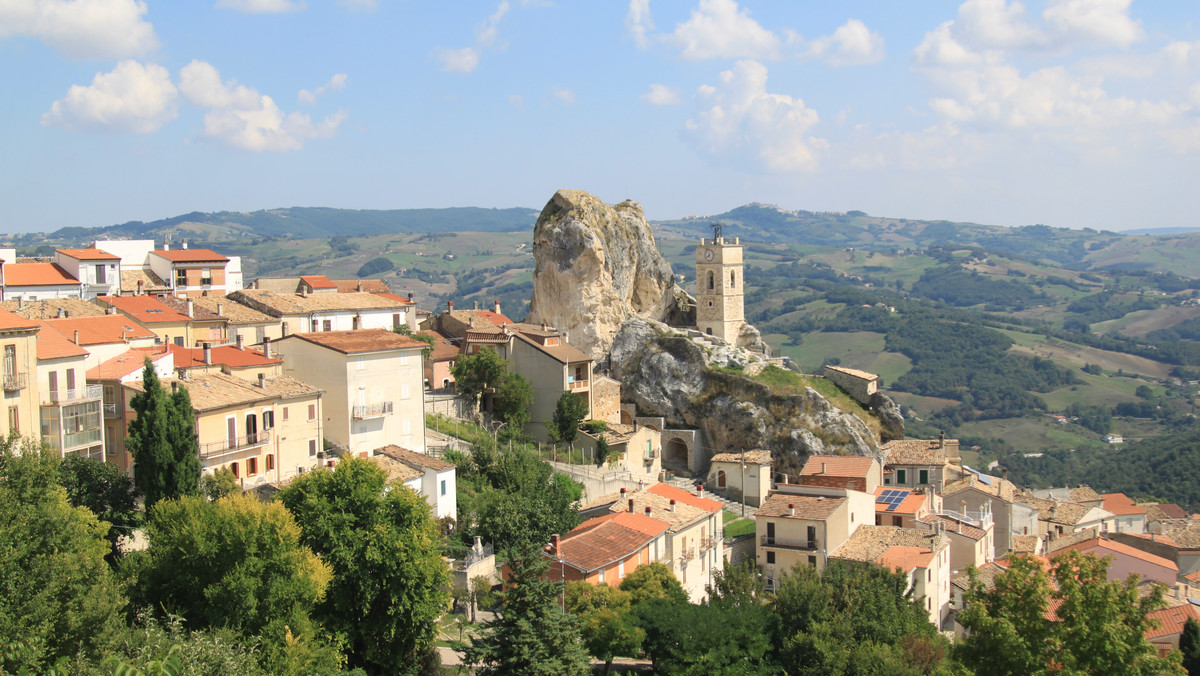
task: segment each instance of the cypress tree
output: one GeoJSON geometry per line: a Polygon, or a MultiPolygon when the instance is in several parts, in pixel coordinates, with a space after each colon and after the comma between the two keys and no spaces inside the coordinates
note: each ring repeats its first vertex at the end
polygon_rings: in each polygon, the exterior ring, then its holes
{"type": "Polygon", "coordinates": [[[1183,665],[1190,676],[1200,676],[1200,624],[1189,617],[1184,626],[1180,637],[1179,648],[1183,655],[1183,665]]]}
{"type": "Polygon", "coordinates": [[[147,357],[142,375],[143,391],[132,398],[130,404],[138,416],[129,424],[126,445],[134,460],[134,481],[145,498],[145,505],[148,509],[161,500],[194,493],[198,490],[200,466],[190,400],[184,389],[170,396],[163,389],[151,361],[147,357]]]}

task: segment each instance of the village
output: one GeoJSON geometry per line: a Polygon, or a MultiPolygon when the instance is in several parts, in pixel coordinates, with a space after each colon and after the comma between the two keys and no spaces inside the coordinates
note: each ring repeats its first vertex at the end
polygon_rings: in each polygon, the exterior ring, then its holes
{"type": "MultiPolygon", "coordinates": [[[[445,430],[458,423],[500,431],[491,391],[476,399],[459,394],[453,368],[459,360],[492,350],[533,387],[523,434],[556,449],[556,404],[568,393],[582,402],[584,411],[565,457],[548,450],[544,460],[582,485],[578,526],[543,543],[551,580],[616,585],[643,565],[665,564],[694,604],[702,601],[725,567],[753,565],[769,593],[797,565],[823,570],[832,560],[857,561],[900,572],[938,631],[959,636],[970,568],[986,581],[1010,568],[1015,557],[1032,557],[1047,564],[1071,550],[1109,558],[1112,581],[1139,574],[1142,587],[1161,586],[1167,603],[1147,637],[1164,655],[1177,646],[1186,619],[1200,620],[1200,518],[1173,504],[1137,503],[1122,493],[1101,494],[1084,485],[1032,491],[1015,485],[1000,471],[964,465],[956,439],[875,438],[878,454],[811,453],[800,466],[780,466],[771,449],[722,447],[698,430],[638,410],[609,362],[574,344],[572,332],[549,324],[513,321],[500,306],[427,308],[376,280],[331,280],[321,276],[262,278],[244,284],[240,261],[211,250],[141,241],[97,241],[90,248],[57,250],[52,261],[21,261],[12,249],[0,251],[0,341],[4,348],[5,433],[36,438],[62,455],[100,459],[131,475],[135,468],[125,440],[147,363],[165,388],[190,392],[203,474],[231,472],[242,489],[268,497],[303,473],[333,468],[348,457],[373,459],[395,479],[423,495],[436,519],[457,520],[456,466],[445,459],[447,449],[470,453],[469,446],[445,430]]],[[[746,337],[740,241],[717,230],[696,244],[697,295],[694,326],[674,327],[681,337],[701,346],[749,349],[757,369],[785,365],[746,337]]],[[[459,560],[448,562],[460,588],[479,576],[499,585],[508,573],[495,555],[510,543],[481,541],[459,560]]],[[[876,374],[828,365],[820,375],[867,410],[879,388],[876,374]]]]}

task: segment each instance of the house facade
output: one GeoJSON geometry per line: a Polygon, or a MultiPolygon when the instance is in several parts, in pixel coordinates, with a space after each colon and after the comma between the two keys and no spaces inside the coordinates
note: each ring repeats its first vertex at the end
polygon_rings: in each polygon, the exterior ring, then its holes
{"type": "Polygon", "coordinates": [[[758,507],[762,505],[770,491],[771,485],[772,460],[770,451],[761,449],[742,452],[719,453],[710,458],[710,466],[707,477],[707,485],[714,490],[727,495],[730,499],[740,501],[744,499],[747,505],[758,507]]]}
{"type": "MultiPolygon", "coordinates": [[[[240,284],[231,282],[226,270],[231,262],[229,258],[210,249],[187,249],[186,245],[181,249],[173,249],[166,248],[149,252],[145,264],[155,275],[169,286],[171,296],[223,296],[241,288],[240,284]]],[[[237,268],[237,276],[240,277],[240,264],[237,268]]]]}
{"type": "Polygon", "coordinates": [[[39,419],[40,437],[44,443],[63,457],[74,455],[104,460],[104,428],[102,416],[102,388],[97,384],[88,383],[86,376],[88,352],[52,328],[39,332],[37,343],[37,382],[41,396],[39,419]]]}
{"type": "Polygon", "coordinates": [[[671,524],[643,513],[617,512],[587,520],[566,534],[553,536],[546,553],[550,561],[549,579],[555,581],[585,581],[591,584],[605,584],[614,587],[640,566],[662,561],[669,551],[667,539],[671,524]]]}
{"type": "Polygon", "coordinates": [[[843,488],[781,484],[755,513],[756,529],[756,560],[768,583],[768,588],[773,588],[781,576],[797,564],[806,564],[823,570],[831,553],[849,538],[860,525],[873,523],[874,505],[871,494],[843,488]]]}
{"type": "Polygon", "coordinates": [[[403,483],[423,495],[431,507],[435,519],[447,518],[457,520],[456,466],[450,462],[393,445],[389,445],[375,450],[374,454],[377,460],[386,459],[403,464],[412,469],[414,474],[404,479],[403,483]]]}
{"type": "Polygon", "coordinates": [[[266,337],[274,339],[293,333],[345,331],[368,329],[393,329],[414,324],[413,305],[408,301],[379,294],[365,293],[320,293],[308,295],[286,294],[254,289],[246,289],[229,295],[228,298],[276,319],[279,323],[278,329],[267,327],[266,337]]]}
{"type": "Polygon", "coordinates": [[[38,384],[37,335],[41,327],[34,321],[25,319],[5,310],[0,310],[0,350],[3,354],[3,370],[0,374],[3,390],[3,433],[7,436],[14,433],[37,438],[40,430],[39,417],[40,394],[38,384]]]}

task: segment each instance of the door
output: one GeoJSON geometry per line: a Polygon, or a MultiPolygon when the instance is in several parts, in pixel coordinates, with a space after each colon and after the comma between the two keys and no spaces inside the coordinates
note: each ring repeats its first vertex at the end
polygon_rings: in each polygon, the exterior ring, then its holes
{"type": "Polygon", "coordinates": [[[767,522],[766,535],[767,544],[769,545],[774,543],[775,533],[775,526],[774,522],[767,522]]]}
{"type": "Polygon", "coordinates": [[[232,416],[227,419],[227,441],[229,449],[237,446],[237,428],[236,419],[232,416]]]}
{"type": "Polygon", "coordinates": [[[56,403],[59,399],[58,384],[58,373],[55,371],[50,371],[48,375],[49,387],[49,400],[56,403]]]}
{"type": "Polygon", "coordinates": [[[807,534],[808,546],[811,548],[815,548],[817,535],[816,534],[816,527],[811,525],[807,527],[807,534]]]}
{"type": "Polygon", "coordinates": [[[76,387],[75,378],[75,369],[71,368],[66,370],[67,394],[66,396],[68,399],[75,398],[75,393],[74,391],[76,387]]]}
{"type": "Polygon", "coordinates": [[[257,443],[257,439],[258,425],[257,416],[253,414],[248,414],[246,417],[246,439],[247,443],[252,444],[257,443]]]}

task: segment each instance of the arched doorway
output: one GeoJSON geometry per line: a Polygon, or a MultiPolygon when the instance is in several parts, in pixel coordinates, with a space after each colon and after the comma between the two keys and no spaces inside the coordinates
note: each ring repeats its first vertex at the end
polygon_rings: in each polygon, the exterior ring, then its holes
{"type": "Polygon", "coordinates": [[[664,446],[664,461],[685,468],[690,468],[689,455],[689,449],[686,443],[678,439],[672,439],[664,446]]]}
{"type": "Polygon", "coordinates": [[[633,418],[629,412],[622,410],[620,413],[620,421],[622,425],[633,425],[634,423],[633,418]]]}
{"type": "Polygon", "coordinates": [[[717,474],[717,488],[726,488],[726,474],[724,470],[719,470],[717,474]]]}

